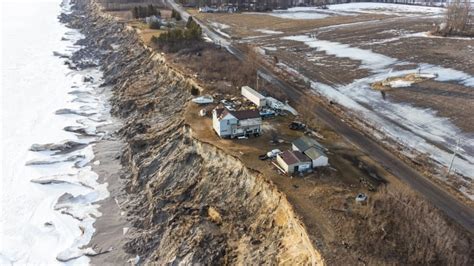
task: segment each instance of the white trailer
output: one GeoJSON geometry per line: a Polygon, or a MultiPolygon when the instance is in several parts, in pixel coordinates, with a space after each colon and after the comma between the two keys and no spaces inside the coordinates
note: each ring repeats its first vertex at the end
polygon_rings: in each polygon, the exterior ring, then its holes
{"type": "Polygon", "coordinates": [[[242,96],[243,96],[252,102],[258,107],[262,107],[266,106],[266,97],[262,95],[253,89],[248,86],[244,86],[241,88],[241,92],[242,96]]]}

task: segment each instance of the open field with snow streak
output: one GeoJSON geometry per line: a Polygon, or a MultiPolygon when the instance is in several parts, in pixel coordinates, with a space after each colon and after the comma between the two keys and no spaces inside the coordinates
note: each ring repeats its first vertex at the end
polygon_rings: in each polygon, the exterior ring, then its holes
{"type": "Polygon", "coordinates": [[[268,62],[279,62],[273,66],[286,72],[295,80],[301,80],[310,85],[314,92],[344,107],[353,114],[382,133],[380,141],[388,137],[406,148],[401,152],[413,157],[413,150],[426,155],[439,166],[437,170],[439,178],[473,199],[474,193],[473,183],[474,173],[474,78],[474,39],[455,37],[442,38],[429,35],[434,23],[441,23],[443,16],[444,8],[397,5],[375,3],[355,3],[329,6],[327,10],[312,8],[296,8],[264,14],[198,14],[199,18],[208,22],[219,23],[221,30],[238,42],[254,45],[268,62]],[[397,86],[382,93],[371,88],[371,84],[392,77],[402,76],[413,73],[421,73],[435,78],[422,82],[397,86]],[[459,150],[454,162],[453,171],[465,177],[443,179],[458,141],[460,140],[459,150]]]}

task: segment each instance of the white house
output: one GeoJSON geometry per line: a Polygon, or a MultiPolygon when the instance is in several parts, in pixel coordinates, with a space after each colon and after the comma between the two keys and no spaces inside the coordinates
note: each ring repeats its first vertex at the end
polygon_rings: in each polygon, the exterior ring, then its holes
{"type": "Polygon", "coordinates": [[[277,155],[277,162],[284,171],[290,175],[297,172],[305,172],[311,169],[311,160],[305,155],[298,151],[287,150],[277,155]]]}
{"type": "Polygon", "coordinates": [[[314,168],[322,166],[326,166],[328,163],[328,157],[325,155],[324,150],[325,148],[319,143],[315,140],[306,136],[304,136],[299,138],[292,142],[292,149],[295,151],[300,151],[311,159],[312,163],[312,167],[314,168]]]}
{"type": "Polygon", "coordinates": [[[252,102],[258,107],[262,107],[266,106],[266,97],[254,90],[248,86],[245,86],[241,87],[241,92],[242,96],[243,96],[252,102]]]}
{"type": "Polygon", "coordinates": [[[243,136],[248,136],[252,135],[256,136],[260,135],[261,131],[261,127],[262,121],[258,110],[249,110],[231,111],[226,108],[215,108],[212,113],[213,119],[213,127],[216,132],[220,137],[225,138],[233,138],[243,136]]]}

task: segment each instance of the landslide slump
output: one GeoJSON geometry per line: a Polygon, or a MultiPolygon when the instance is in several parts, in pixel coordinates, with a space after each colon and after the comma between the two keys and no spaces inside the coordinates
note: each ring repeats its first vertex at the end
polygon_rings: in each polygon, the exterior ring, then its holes
{"type": "Polygon", "coordinates": [[[142,262],[163,263],[177,262],[210,264],[215,263],[231,264],[244,263],[323,264],[322,259],[311,243],[304,228],[296,217],[286,198],[261,176],[248,170],[239,160],[226,154],[215,147],[200,142],[192,138],[191,129],[183,123],[184,107],[190,98],[190,86],[188,81],[161,62],[160,57],[141,45],[134,31],[101,14],[94,2],[78,1],[74,12],[71,16],[69,24],[81,28],[86,36],[84,53],[95,52],[99,58],[105,74],[105,85],[113,86],[112,109],[115,115],[124,118],[126,124],[121,132],[127,144],[121,161],[129,170],[126,177],[129,196],[125,206],[128,218],[133,224],[125,250],[133,255],[139,255],[142,262]],[[88,18],[84,22],[83,15],[88,18]]]}

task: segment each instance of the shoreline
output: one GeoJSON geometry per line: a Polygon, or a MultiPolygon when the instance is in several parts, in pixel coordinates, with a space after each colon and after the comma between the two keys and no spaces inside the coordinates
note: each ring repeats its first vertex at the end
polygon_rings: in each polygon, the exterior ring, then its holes
{"type": "MultiPolygon", "coordinates": [[[[100,114],[97,120],[107,121],[97,127],[95,131],[103,133],[91,146],[93,156],[92,160],[87,164],[97,176],[97,182],[107,190],[109,196],[93,203],[97,207],[98,214],[91,225],[93,231],[89,242],[82,246],[81,250],[92,250],[93,252],[82,254],[89,258],[89,263],[93,265],[125,265],[129,259],[123,248],[125,241],[125,233],[124,228],[129,228],[124,210],[120,207],[126,196],[121,178],[123,173],[121,159],[124,143],[118,132],[123,126],[123,121],[112,114],[112,106],[113,86],[107,86],[104,82],[106,75],[103,70],[103,63],[101,63],[103,47],[95,43],[96,37],[87,32],[91,28],[78,24],[77,14],[86,11],[76,7],[80,3],[70,0],[72,5],[69,13],[61,13],[60,21],[68,27],[79,31],[84,37],[77,42],[83,47],[75,52],[68,58],[69,69],[80,72],[92,68],[100,70],[101,76],[97,79],[102,83],[95,88],[95,93],[106,111],[100,114]]],[[[90,83],[96,80],[84,75],[84,79],[90,79],[90,83]]],[[[94,17],[86,21],[90,24],[94,17]]]]}
{"type": "Polygon", "coordinates": [[[124,201],[126,196],[123,190],[123,184],[121,178],[123,171],[120,161],[122,150],[124,145],[117,132],[121,127],[121,121],[114,117],[110,117],[111,123],[98,129],[107,132],[105,136],[93,146],[95,158],[94,162],[100,161],[99,164],[92,164],[92,170],[100,176],[98,182],[102,183],[107,183],[107,189],[111,195],[105,199],[96,203],[101,206],[97,209],[102,215],[96,219],[93,225],[95,230],[91,240],[88,245],[100,254],[89,258],[91,265],[103,265],[107,264],[120,265],[125,265],[130,256],[124,252],[123,247],[125,240],[124,228],[130,227],[128,224],[124,215],[124,211],[119,205],[124,201]]]}

